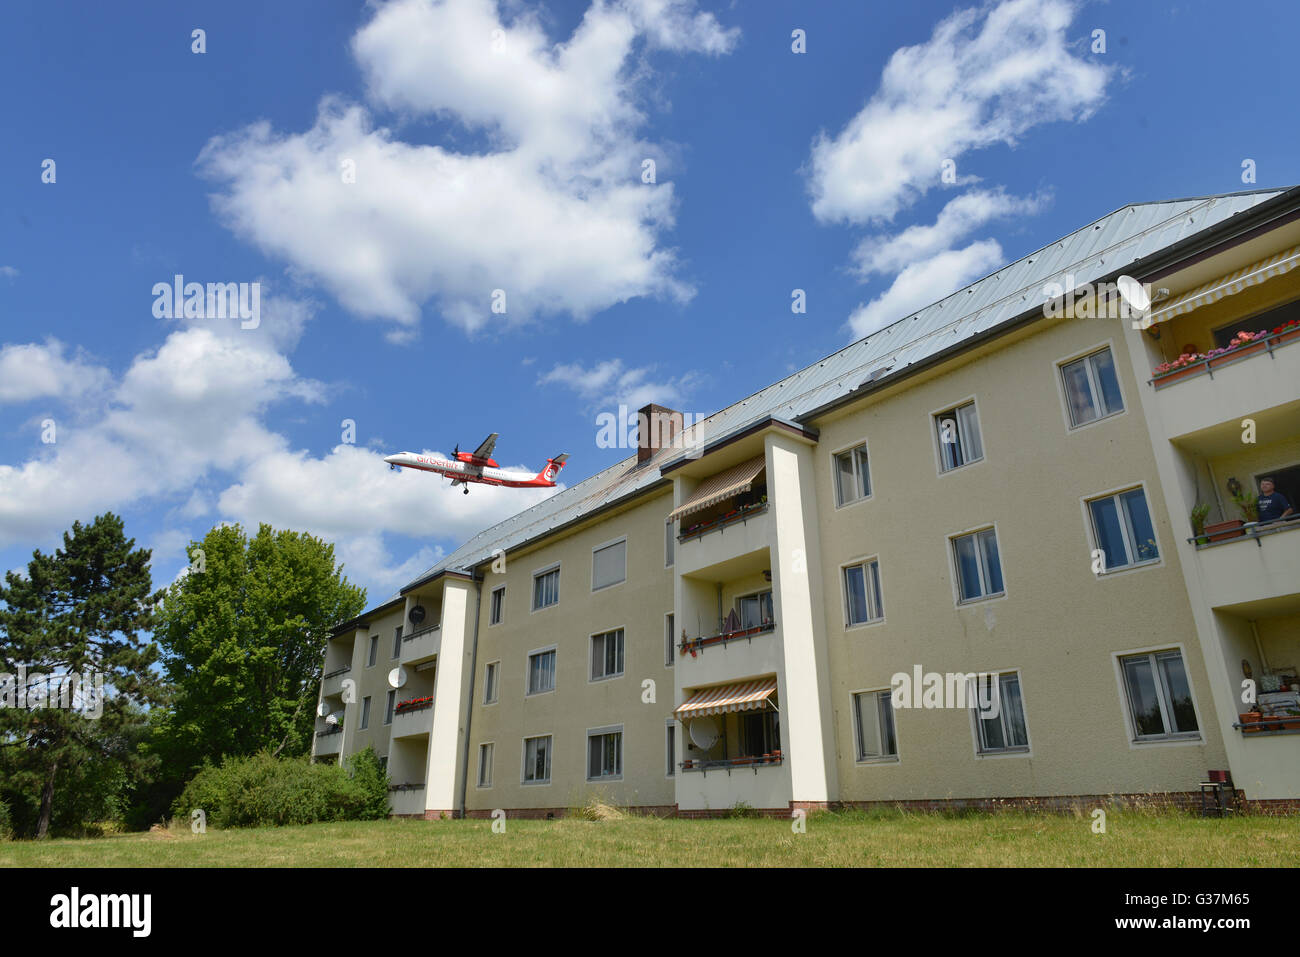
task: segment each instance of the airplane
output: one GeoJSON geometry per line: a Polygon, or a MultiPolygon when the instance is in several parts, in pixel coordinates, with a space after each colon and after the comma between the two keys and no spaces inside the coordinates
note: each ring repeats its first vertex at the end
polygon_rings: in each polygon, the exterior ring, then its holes
{"type": "Polygon", "coordinates": [[[451,460],[435,455],[422,455],[409,452],[403,452],[387,456],[384,460],[395,471],[408,468],[437,473],[451,479],[452,487],[462,484],[465,495],[469,492],[469,482],[515,488],[542,487],[555,487],[555,477],[564,466],[568,457],[566,452],[547,460],[547,466],[537,474],[501,469],[496,461],[491,458],[499,433],[491,433],[472,454],[460,451],[457,443],[451,460]]]}

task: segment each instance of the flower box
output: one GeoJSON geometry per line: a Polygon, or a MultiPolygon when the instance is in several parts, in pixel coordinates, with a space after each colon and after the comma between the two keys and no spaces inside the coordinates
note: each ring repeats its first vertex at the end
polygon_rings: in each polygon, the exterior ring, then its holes
{"type": "Polygon", "coordinates": [[[1260,712],[1249,712],[1245,713],[1239,713],[1239,720],[1241,724],[1245,726],[1241,730],[1245,733],[1254,733],[1260,730],[1258,724],[1262,716],[1260,712]]]}
{"type": "Polygon", "coordinates": [[[1210,542],[1224,541],[1243,535],[1244,519],[1234,519],[1223,522],[1208,524],[1204,527],[1204,537],[1210,542]]]}

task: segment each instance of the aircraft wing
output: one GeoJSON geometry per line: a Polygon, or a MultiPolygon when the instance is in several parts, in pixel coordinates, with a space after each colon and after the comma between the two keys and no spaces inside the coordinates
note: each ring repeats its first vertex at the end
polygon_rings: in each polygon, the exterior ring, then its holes
{"type": "Polygon", "coordinates": [[[486,459],[491,457],[494,449],[495,444],[499,436],[499,433],[493,433],[488,436],[472,454],[476,459],[486,459]]]}

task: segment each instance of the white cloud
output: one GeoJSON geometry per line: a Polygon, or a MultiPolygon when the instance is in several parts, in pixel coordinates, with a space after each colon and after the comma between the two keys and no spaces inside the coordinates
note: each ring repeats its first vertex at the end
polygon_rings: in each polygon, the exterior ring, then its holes
{"type": "Polygon", "coordinates": [[[538,378],[538,384],[560,384],[567,387],[592,406],[613,411],[620,403],[633,412],[650,403],[656,403],[681,410],[691,391],[698,382],[698,377],[693,371],[678,377],[651,379],[655,366],[628,368],[620,358],[600,361],[588,369],[579,363],[558,364],[538,378]]]}
{"type": "Polygon", "coordinates": [[[814,141],[808,167],[813,214],[823,222],[864,223],[889,219],[939,184],[943,161],[998,143],[1012,145],[1030,128],[1048,122],[1088,119],[1102,103],[1112,69],[1083,58],[1072,49],[1066,32],[1076,11],[1070,0],[1004,0],[996,5],[958,11],[940,22],[927,42],[897,50],[885,66],[879,87],[864,106],[835,136],[821,135],[814,141]]]}
{"type": "Polygon", "coordinates": [[[326,97],[312,129],[302,134],[277,134],[264,122],[210,141],[197,160],[201,171],[219,184],[213,208],[232,230],[323,286],[356,315],[393,321],[399,335],[410,335],[426,302],[433,301],[444,318],[471,331],[493,321],[508,323],[563,311],[582,319],[615,303],[646,295],[684,302],[694,291],[676,276],[675,256],[659,242],[673,223],[673,184],[641,184],[641,160],[657,150],[638,139],[644,118],[636,104],[647,78],[644,66],[630,66],[638,43],[673,50],[721,53],[731,48],[737,35],[680,0],[633,0],[593,3],[570,38],[553,43],[531,13],[504,23],[493,0],[397,0],[379,8],[351,44],[371,102],[384,109],[447,119],[488,136],[489,152],[473,153],[407,143],[375,124],[366,108],[326,97]],[[492,313],[493,291],[506,293],[505,315],[492,313]],[[356,182],[344,183],[340,164],[354,163],[356,182]]]}
{"type": "Polygon", "coordinates": [[[15,267],[7,265],[0,266],[0,275],[10,280],[11,282],[20,275],[20,271],[15,267]]]}
{"type": "Polygon", "coordinates": [[[0,403],[16,403],[38,398],[52,397],[67,400],[101,389],[106,385],[109,377],[107,370],[92,364],[90,360],[80,353],[71,358],[66,358],[66,345],[51,337],[43,343],[7,344],[0,347],[0,403]]]}
{"type": "Polygon", "coordinates": [[[995,240],[985,239],[956,250],[945,250],[925,259],[913,262],[898,274],[888,290],[870,302],[855,309],[847,321],[856,338],[862,338],[938,300],[998,267],[1003,261],[1003,250],[995,240]]]}

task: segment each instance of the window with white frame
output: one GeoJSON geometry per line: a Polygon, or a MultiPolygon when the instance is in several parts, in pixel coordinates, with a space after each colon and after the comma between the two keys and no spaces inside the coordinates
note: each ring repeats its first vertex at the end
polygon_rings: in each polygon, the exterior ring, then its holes
{"type": "Polygon", "coordinates": [[[484,678],[484,705],[495,704],[498,700],[499,672],[500,662],[490,662],[485,665],[484,678]]]}
{"type": "Polygon", "coordinates": [[[1136,741],[1175,737],[1199,737],[1199,727],[1192,699],[1190,684],[1180,650],[1166,650],[1157,652],[1122,656],[1120,662],[1134,736],[1136,741]]]}
{"type": "Polygon", "coordinates": [[[960,601],[967,602],[1003,594],[1004,588],[999,551],[995,530],[991,528],[953,538],[952,543],[960,601]]]}
{"type": "Polygon", "coordinates": [[[597,590],[626,581],[626,539],[593,550],[592,590],[597,590]]]}
{"type": "Polygon", "coordinates": [[[976,721],[980,753],[1002,753],[1028,750],[1028,739],[1019,678],[1015,671],[995,675],[991,674],[979,675],[973,680],[970,693],[975,699],[971,702],[976,721]]]}
{"type": "Polygon", "coordinates": [[[772,592],[768,590],[757,594],[739,597],[737,601],[737,608],[742,629],[749,629],[772,623],[774,619],[772,592]]]}
{"type": "Polygon", "coordinates": [[[601,680],[622,675],[624,671],[624,629],[617,629],[591,636],[590,669],[591,680],[601,680]]]}
{"type": "Polygon", "coordinates": [[[842,506],[869,497],[871,492],[868,463],[867,446],[863,443],[857,447],[834,454],[834,464],[836,506],[842,506]]]}
{"type": "Polygon", "coordinates": [[[676,748],[676,730],[674,724],[670,721],[666,726],[666,736],[665,740],[666,758],[666,772],[667,776],[675,776],[676,766],[675,754],[676,748]]]}
{"type": "Polygon", "coordinates": [[[367,667],[372,667],[377,663],[378,634],[369,636],[368,650],[367,667]]]}
{"type": "Polygon", "coordinates": [[[1095,547],[1103,551],[1106,571],[1158,561],[1159,553],[1154,529],[1143,488],[1137,488],[1091,500],[1087,503],[1094,536],[1095,547]]]}
{"type": "Polygon", "coordinates": [[[390,725],[393,720],[395,705],[396,690],[389,690],[387,693],[385,718],[384,725],[390,725]]]}
{"type": "Polygon", "coordinates": [[[675,559],[675,542],[676,538],[674,524],[674,520],[668,519],[665,524],[665,567],[670,567],[674,565],[675,559]]]}
{"type": "Polygon", "coordinates": [[[675,658],[675,613],[668,613],[665,618],[665,667],[673,667],[675,658]]]}
{"type": "Polygon", "coordinates": [[[1059,366],[1072,429],[1097,420],[1124,411],[1124,406],[1111,350],[1107,347],[1082,358],[1065,363],[1059,366]]]}
{"type": "Polygon", "coordinates": [[[554,691],[555,685],[556,649],[531,653],[528,658],[527,694],[531,695],[554,691]]]}
{"type": "Polygon", "coordinates": [[[934,418],[942,471],[949,471],[982,459],[983,451],[981,435],[975,403],[971,401],[938,414],[934,418]]]}
{"type": "Polygon", "coordinates": [[[557,566],[551,569],[535,574],[533,584],[533,609],[537,610],[554,605],[559,601],[560,568],[557,566]]]}
{"type": "Polygon", "coordinates": [[[858,761],[879,761],[897,759],[898,754],[891,691],[887,689],[857,693],[853,695],[858,761]]]}
{"type": "Polygon", "coordinates": [[[400,658],[403,634],[403,626],[397,626],[395,630],[392,653],[392,659],[400,658]]]}
{"type": "Polygon", "coordinates": [[[363,698],[361,716],[359,726],[359,730],[367,730],[370,717],[371,707],[371,697],[367,696],[363,698]]]}
{"type": "Polygon", "coordinates": [[[481,788],[491,787],[492,779],[494,743],[482,743],[479,748],[478,780],[477,786],[481,788]]]}
{"type": "Polygon", "coordinates": [[[524,784],[534,784],[549,783],[551,778],[551,757],[552,735],[529,737],[524,739],[524,757],[523,780],[524,784]]]}
{"type": "Polygon", "coordinates": [[[489,625],[499,624],[503,619],[504,600],[506,587],[504,584],[493,589],[491,593],[490,604],[490,612],[489,625]]]}
{"type": "Polygon", "coordinates": [[[853,626],[883,619],[883,610],[878,561],[872,559],[864,562],[844,567],[843,576],[845,603],[846,626],[853,626]]]}
{"type": "Polygon", "coordinates": [[[621,727],[597,729],[588,733],[588,767],[587,776],[588,780],[596,780],[622,777],[622,746],[623,732],[621,727]]]}

